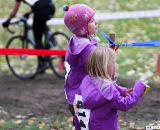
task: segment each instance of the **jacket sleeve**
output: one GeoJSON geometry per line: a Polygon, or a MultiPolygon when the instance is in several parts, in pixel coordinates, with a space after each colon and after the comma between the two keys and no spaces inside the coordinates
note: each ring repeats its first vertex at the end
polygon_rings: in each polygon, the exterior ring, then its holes
{"type": "Polygon", "coordinates": [[[115,83],[114,83],[116,87],[116,88],[120,93],[120,95],[124,97],[125,95],[125,91],[126,93],[127,88],[120,86],[115,83]]]}
{"type": "Polygon", "coordinates": [[[118,109],[116,110],[126,111],[133,107],[140,99],[143,95],[145,90],[146,86],[143,82],[139,81],[136,81],[134,86],[133,91],[129,96],[124,97],[120,95],[119,91],[115,89],[114,96],[112,100],[113,102],[113,108],[118,109]]]}

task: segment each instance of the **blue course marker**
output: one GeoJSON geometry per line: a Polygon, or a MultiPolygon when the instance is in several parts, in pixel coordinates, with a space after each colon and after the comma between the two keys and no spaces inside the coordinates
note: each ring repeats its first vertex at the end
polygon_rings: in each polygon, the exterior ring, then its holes
{"type": "Polygon", "coordinates": [[[105,34],[107,33],[101,32],[99,33],[108,41],[111,46],[145,46],[156,47],[160,47],[160,40],[149,41],[141,42],[126,43],[122,43],[120,44],[113,42],[111,38],[110,37],[105,34]]]}

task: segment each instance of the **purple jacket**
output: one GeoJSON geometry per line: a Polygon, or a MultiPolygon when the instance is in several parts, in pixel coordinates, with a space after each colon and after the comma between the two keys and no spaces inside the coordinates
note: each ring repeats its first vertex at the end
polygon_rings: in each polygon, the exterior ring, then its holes
{"type": "Polygon", "coordinates": [[[65,91],[67,96],[68,102],[68,103],[72,105],[74,100],[75,93],[77,93],[77,91],[80,85],[82,80],[86,74],[85,67],[86,61],[90,53],[96,48],[98,44],[94,39],[90,40],[88,38],[80,37],[73,35],[73,36],[70,41],[67,49],[66,56],[66,60],[69,64],[71,68],[71,69],[67,77],[65,87],[65,91]]]}
{"type": "Polygon", "coordinates": [[[123,88],[119,86],[114,82],[107,82],[100,79],[94,79],[87,75],[84,78],[77,94],[78,94],[82,97],[82,101],[77,101],[81,104],[75,106],[78,106],[78,113],[74,121],[75,121],[76,126],[76,130],[80,130],[85,127],[86,127],[88,123],[88,129],[82,129],[85,130],[119,130],[118,119],[117,111],[119,110],[122,111],[126,111],[133,107],[140,99],[144,93],[146,87],[144,83],[140,81],[136,81],[134,86],[133,91],[129,96],[124,97],[125,88],[123,88]],[[88,114],[83,111],[84,110],[88,109],[91,112],[88,114]],[[79,127],[78,118],[81,125],[81,129],[79,127]],[[87,124],[87,118],[89,119],[87,124]],[[85,116],[88,115],[89,117],[85,116]]]}

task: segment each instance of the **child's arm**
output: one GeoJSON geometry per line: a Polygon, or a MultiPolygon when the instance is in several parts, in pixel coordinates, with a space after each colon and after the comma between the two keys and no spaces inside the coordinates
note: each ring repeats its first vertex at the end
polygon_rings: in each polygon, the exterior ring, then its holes
{"type": "Polygon", "coordinates": [[[129,95],[133,90],[133,88],[128,88],[130,89],[120,86],[118,86],[115,82],[116,89],[120,92],[121,96],[125,97],[129,95]]]}
{"type": "Polygon", "coordinates": [[[83,100],[83,103],[85,107],[90,109],[93,108],[100,107],[98,106],[102,105],[107,102],[112,100],[115,93],[115,90],[119,93],[121,97],[126,97],[124,96],[127,91],[127,88],[124,88],[119,86],[114,83],[107,86],[103,88],[100,88],[100,86],[97,86],[91,81],[89,76],[87,76],[83,79],[80,89],[83,100]]]}
{"type": "Polygon", "coordinates": [[[135,85],[134,86],[133,91],[130,95],[125,97],[121,96],[119,92],[115,92],[115,94],[112,101],[113,101],[113,108],[123,111],[126,111],[133,107],[140,99],[143,95],[146,89],[146,85],[142,82],[140,81],[136,81],[135,85]]]}
{"type": "Polygon", "coordinates": [[[127,88],[120,86],[115,83],[114,84],[115,86],[118,91],[120,92],[121,96],[125,96],[125,92],[127,91],[127,88]]]}

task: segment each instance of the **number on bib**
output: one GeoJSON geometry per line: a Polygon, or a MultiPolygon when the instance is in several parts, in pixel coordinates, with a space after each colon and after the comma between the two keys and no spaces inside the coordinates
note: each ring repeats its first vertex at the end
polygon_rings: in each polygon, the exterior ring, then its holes
{"type": "Polygon", "coordinates": [[[74,103],[75,103],[77,111],[77,117],[79,121],[81,128],[81,130],[89,130],[89,125],[88,127],[90,115],[90,110],[89,109],[85,109],[83,105],[82,95],[81,97],[81,95],[77,95],[76,93],[74,103]]]}

